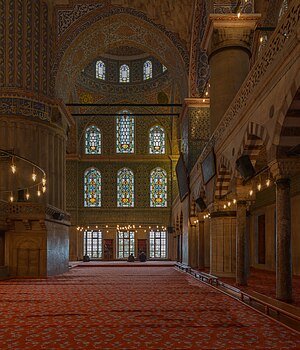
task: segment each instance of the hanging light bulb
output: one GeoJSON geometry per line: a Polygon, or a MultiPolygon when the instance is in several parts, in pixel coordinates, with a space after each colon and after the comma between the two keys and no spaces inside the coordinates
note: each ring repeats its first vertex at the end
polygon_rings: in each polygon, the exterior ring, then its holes
{"type": "Polygon", "coordinates": [[[41,192],[39,188],[38,188],[37,192],[37,196],[40,197],[41,196],[41,192]]]}
{"type": "Polygon", "coordinates": [[[257,190],[260,191],[261,191],[262,186],[260,182],[257,186],[257,190]]]}
{"type": "Polygon", "coordinates": [[[236,199],[233,199],[233,204],[236,204],[236,199]]]}
{"type": "Polygon", "coordinates": [[[16,166],[13,162],[11,165],[11,170],[14,175],[16,172],[16,166]]]}
{"type": "Polygon", "coordinates": [[[46,184],[46,178],[44,176],[42,179],[42,185],[45,186],[46,184]]]}
{"type": "Polygon", "coordinates": [[[270,185],[270,181],[269,177],[266,181],[266,186],[269,187],[270,185]]]}
{"type": "Polygon", "coordinates": [[[35,170],[36,169],[33,169],[32,176],[32,180],[35,181],[36,181],[37,177],[35,170]]]}
{"type": "Polygon", "coordinates": [[[42,192],[45,193],[46,191],[46,186],[43,186],[42,188],[42,192]]]}
{"type": "Polygon", "coordinates": [[[13,193],[11,191],[10,199],[9,197],[10,202],[13,202],[14,200],[13,193]]]}
{"type": "Polygon", "coordinates": [[[239,11],[237,14],[238,19],[239,18],[240,18],[241,13],[239,11]]]}
{"type": "Polygon", "coordinates": [[[27,201],[28,199],[29,201],[30,195],[28,189],[25,196],[27,201]]]}
{"type": "Polygon", "coordinates": [[[228,207],[232,206],[231,205],[231,202],[230,201],[227,203],[228,207]]]}
{"type": "Polygon", "coordinates": [[[253,191],[252,188],[249,192],[249,195],[252,196],[253,195],[253,191]]]}
{"type": "Polygon", "coordinates": [[[225,203],[223,207],[225,210],[227,207],[225,203]]]}

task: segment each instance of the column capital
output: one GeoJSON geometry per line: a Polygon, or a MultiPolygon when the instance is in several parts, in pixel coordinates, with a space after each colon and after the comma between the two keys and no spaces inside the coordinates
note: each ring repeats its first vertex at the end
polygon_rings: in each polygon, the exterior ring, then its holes
{"type": "Polygon", "coordinates": [[[215,51],[228,47],[237,46],[250,51],[252,40],[251,40],[253,32],[261,16],[260,14],[242,14],[239,16],[236,14],[210,14],[208,20],[205,33],[202,42],[202,48],[207,50],[210,55],[215,51]]]}
{"type": "Polygon", "coordinates": [[[276,181],[277,181],[281,179],[288,179],[295,174],[300,172],[300,159],[296,159],[294,158],[292,159],[285,159],[272,161],[269,165],[270,170],[272,175],[275,180],[276,181]]]}

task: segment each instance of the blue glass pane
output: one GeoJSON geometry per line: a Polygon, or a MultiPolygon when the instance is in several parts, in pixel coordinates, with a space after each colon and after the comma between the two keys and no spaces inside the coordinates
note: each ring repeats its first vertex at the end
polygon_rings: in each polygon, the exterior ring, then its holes
{"type": "Polygon", "coordinates": [[[102,60],[96,62],[96,78],[101,80],[105,80],[105,73],[106,69],[105,64],[102,60]]]}
{"type": "Polygon", "coordinates": [[[122,115],[116,117],[116,152],[119,153],[134,153],[134,116],[130,115],[128,111],[124,111],[123,110],[122,115]]]}
{"type": "Polygon", "coordinates": [[[93,168],[91,168],[86,171],[84,175],[84,206],[87,207],[101,207],[101,174],[97,169],[93,168]]]}
{"type": "Polygon", "coordinates": [[[117,206],[120,207],[134,207],[134,176],[133,172],[129,169],[127,168],[123,168],[118,172],[117,177],[117,206]]]}
{"type": "Polygon", "coordinates": [[[152,78],[152,62],[148,60],[148,61],[145,62],[143,68],[143,76],[144,80],[147,80],[152,78]]]}
{"type": "Polygon", "coordinates": [[[101,134],[100,129],[95,126],[91,126],[87,128],[85,134],[85,154],[101,154],[101,134]]]}
{"type": "Polygon", "coordinates": [[[163,128],[157,125],[151,128],[149,134],[149,153],[152,154],[165,154],[165,133],[163,128]]]}
{"type": "Polygon", "coordinates": [[[120,75],[119,80],[121,83],[125,83],[130,82],[130,70],[128,65],[124,64],[125,65],[120,66],[120,75]]]}
{"type": "Polygon", "coordinates": [[[150,177],[150,207],[167,207],[167,176],[166,171],[160,168],[156,168],[151,172],[150,177]]]}

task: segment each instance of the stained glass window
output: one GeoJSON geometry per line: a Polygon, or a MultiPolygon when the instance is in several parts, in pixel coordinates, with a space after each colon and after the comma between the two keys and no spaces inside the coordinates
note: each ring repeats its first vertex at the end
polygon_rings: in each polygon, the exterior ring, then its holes
{"type": "Polygon", "coordinates": [[[130,112],[126,111],[122,111],[122,115],[117,115],[116,120],[116,152],[119,153],[134,153],[134,116],[130,115],[130,112]]]}
{"type": "Polygon", "coordinates": [[[163,72],[167,71],[167,67],[164,65],[162,65],[162,70],[163,72]]]}
{"type": "Polygon", "coordinates": [[[101,80],[105,80],[105,76],[106,70],[105,63],[102,61],[100,60],[96,62],[96,78],[101,80]]]}
{"type": "Polygon", "coordinates": [[[143,71],[143,76],[144,80],[147,80],[152,78],[152,62],[150,60],[146,60],[148,61],[144,62],[143,71]]]}
{"type": "Polygon", "coordinates": [[[160,168],[156,168],[151,172],[150,177],[150,207],[167,207],[167,176],[166,171],[160,168]]]}
{"type": "Polygon", "coordinates": [[[134,175],[132,171],[127,168],[123,168],[118,172],[117,177],[117,206],[120,207],[134,207],[134,175]]]}
{"type": "Polygon", "coordinates": [[[84,233],[84,255],[88,255],[91,258],[102,258],[102,232],[99,230],[94,231],[92,230],[85,230],[84,233]]]}
{"type": "Polygon", "coordinates": [[[165,154],[165,133],[163,128],[157,125],[150,129],[149,136],[149,153],[152,154],[165,154]]]}
{"type": "Polygon", "coordinates": [[[87,128],[85,134],[85,154],[101,154],[101,133],[100,129],[95,126],[91,126],[87,128]]]}
{"type": "Polygon", "coordinates": [[[120,66],[120,76],[119,81],[122,83],[126,83],[130,82],[130,70],[128,65],[124,64],[120,66]]]}
{"type": "Polygon", "coordinates": [[[128,258],[128,257],[131,253],[134,254],[134,231],[119,231],[117,232],[117,236],[118,248],[117,246],[118,254],[118,258],[122,259],[123,258],[128,258]]]}
{"type": "Polygon", "coordinates": [[[151,230],[149,234],[149,252],[150,258],[167,258],[167,236],[166,231],[158,231],[160,230],[155,231],[151,230]]]}
{"type": "Polygon", "coordinates": [[[94,168],[89,168],[91,169],[86,170],[84,176],[84,206],[87,207],[101,207],[101,174],[98,170],[94,168]]]}

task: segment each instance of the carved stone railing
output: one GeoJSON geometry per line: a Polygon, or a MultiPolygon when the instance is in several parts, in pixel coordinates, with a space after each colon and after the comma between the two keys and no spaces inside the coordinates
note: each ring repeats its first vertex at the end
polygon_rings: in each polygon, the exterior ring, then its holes
{"type": "Polygon", "coordinates": [[[47,215],[52,219],[56,219],[56,215],[61,218],[56,220],[63,220],[70,221],[70,215],[67,213],[62,211],[55,207],[49,205],[45,206],[45,204],[20,202],[4,204],[3,205],[3,212],[1,215],[5,216],[7,219],[18,220],[26,219],[29,220],[45,220],[47,215]]]}
{"type": "Polygon", "coordinates": [[[273,72],[271,68],[275,60],[281,55],[286,58],[293,47],[292,46],[297,44],[297,32],[299,24],[300,12],[299,2],[295,0],[290,5],[288,11],[282,19],[269,41],[261,56],[252,68],[236,96],[229,107],[207,144],[201,155],[198,159],[192,171],[196,174],[201,164],[212,148],[220,146],[224,140],[228,139],[230,133],[238,122],[240,116],[245,114],[245,110],[248,105],[250,98],[257,88],[260,83],[266,78],[267,74],[271,74],[270,71],[273,72]],[[294,42],[291,44],[293,38],[294,42]]]}

